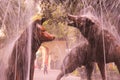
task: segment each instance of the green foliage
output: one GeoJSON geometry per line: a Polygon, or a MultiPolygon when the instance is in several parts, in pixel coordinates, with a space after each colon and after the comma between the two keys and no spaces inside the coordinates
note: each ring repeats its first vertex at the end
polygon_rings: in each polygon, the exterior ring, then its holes
{"type": "Polygon", "coordinates": [[[44,3],[40,6],[42,6],[42,8],[44,16],[48,18],[48,20],[43,24],[46,28],[48,32],[55,34],[58,39],[63,39],[67,32],[66,30],[65,30],[67,26],[65,24],[65,18],[64,20],[65,16],[65,9],[63,9],[63,7],[60,3],[59,5],[55,4],[44,3]]]}
{"type": "MultiPolygon", "coordinates": [[[[67,1],[63,3],[62,3],[59,1],[57,2],[53,0],[51,3],[50,0],[48,1],[42,1],[40,5],[40,6],[42,9],[43,16],[47,17],[48,19],[45,23],[44,21],[43,27],[44,25],[48,32],[49,32],[55,35],[57,40],[66,40],[67,42],[67,44],[69,48],[74,44],[76,44],[77,41],[78,43],[80,33],[79,31],[72,27],[69,27],[67,24],[67,20],[68,22],[67,18],[67,14],[70,13],[74,14],[74,13],[78,12],[78,9],[80,8],[77,8],[79,4],[79,0],[75,1],[77,0],[73,0],[73,2],[67,2],[67,1]]],[[[80,3],[81,4],[80,7],[82,7],[82,4],[80,3]]]]}
{"type": "MultiPolygon", "coordinates": [[[[46,27],[47,31],[53,34],[55,34],[55,35],[58,40],[62,40],[60,39],[65,40],[66,40],[66,38],[70,37],[68,36],[73,34],[76,32],[74,30],[70,32],[69,30],[70,30],[67,24],[66,25],[67,21],[67,17],[66,19],[67,14],[66,10],[65,5],[64,5],[61,3],[58,4],[54,2],[51,3],[47,2],[42,2],[42,4],[40,5],[42,8],[43,17],[44,16],[48,18],[48,19],[43,25],[46,27]]],[[[74,37],[72,35],[72,38],[74,38],[72,42],[76,41],[74,37]]]]}

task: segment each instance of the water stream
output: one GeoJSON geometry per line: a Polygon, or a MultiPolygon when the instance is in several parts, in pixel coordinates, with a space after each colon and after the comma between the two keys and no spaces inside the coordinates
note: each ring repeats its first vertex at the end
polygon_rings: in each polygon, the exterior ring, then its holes
{"type": "MultiPolygon", "coordinates": [[[[3,33],[6,37],[3,36],[3,39],[0,45],[0,70],[1,68],[0,79],[2,80],[6,80],[6,70],[8,66],[8,61],[10,57],[15,43],[18,39],[21,34],[27,27],[32,26],[30,25],[31,23],[31,18],[33,15],[35,11],[34,4],[35,3],[31,0],[26,0],[26,2],[25,2],[21,0],[0,0],[0,18],[2,23],[0,25],[0,29],[4,30],[3,31],[3,33]]],[[[30,48],[31,44],[31,34],[29,34],[29,38],[28,41],[29,39],[27,46],[28,44],[28,53],[27,53],[29,57],[28,58],[28,68],[27,72],[28,70],[27,80],[29,80],[30,72],[29,73],[30,69],[30,65],[31,46],[30,48]]],[[[17,54],[16,53],[16,57],[15,61],[16,59],[15,65],[17,65],[17,54]]],[[[17,71],[17,66],[15,68],[15,75],[17,75],[16,72],[17,72],[16,69],[17,71]]],[[[31,29],[29,29],[29,33],[31,33],[31,29]]],[[[0,39],[2,38],[0,34],[0,39]]],[[[13,79],[16,80],[16,77],[13,79]]]]}

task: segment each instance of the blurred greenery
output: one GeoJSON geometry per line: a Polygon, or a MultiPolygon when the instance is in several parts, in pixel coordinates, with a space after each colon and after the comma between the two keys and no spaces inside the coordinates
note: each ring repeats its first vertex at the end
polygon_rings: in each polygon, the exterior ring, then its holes
{"type": "MultiPolygon", "coordinates": [[[[68,45],[69,44],[68,46],[72,46],[72,44],[75,44],[78,40],[80,38],[78,38],[80,34],[78,30],[74,29],[73,27],[69,27],[67,24],[67,16],[68,12],[66,12],[72,8],[68,8],[68,9],[67,11],[66,7],[71,5],[67,5],[63,3],[61,2],[63,1],[57,1],[53,0],[52,2],[50,1],[45,1],[43,0],[40,5],[40,6],[42,9],[43,16],[47,17],[49,19],[45,22],[44,22],[43,26],[47,29],[47,31],[55,35],[56,36],[56,40],[67,40],[68,45]]],[[[71,10],[76,10],[75,7],[77,7],[73,5],[74,3],[73,4],[71,3],[72,5],[70,6],[74,9],[71,10]]],[[[69,12],[73,12],[75,11],[71,11],[69,12]]],[[[77,4],[76,0],[75,3],[77,4]]]]}

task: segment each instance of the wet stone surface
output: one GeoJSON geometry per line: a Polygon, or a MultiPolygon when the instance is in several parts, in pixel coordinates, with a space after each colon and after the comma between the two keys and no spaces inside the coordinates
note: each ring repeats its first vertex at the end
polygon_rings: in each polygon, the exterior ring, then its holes
{"type": "MultiPolygon", "coordinates": [[[[49,73],[44,75],[43,70],[37,69],[35,69],[34,78],[34,80],[56,80],[56,78],[60,71],[58,70],[50,70],[47,72],[49,73]]],[[[77,76],[71,74],[63,77],[61,80],[87,80],[86,76],[85,71],[81,71],[79,75],[77,76]]],[[[116,71],[107,71],[107,80],[120,80],[120,76],[118,72],[116,71]]],[[[102,80],[101,77],[100,72],[98,71],[95,72],[94,70],[92,77],[92,80],[102,80]]]]}

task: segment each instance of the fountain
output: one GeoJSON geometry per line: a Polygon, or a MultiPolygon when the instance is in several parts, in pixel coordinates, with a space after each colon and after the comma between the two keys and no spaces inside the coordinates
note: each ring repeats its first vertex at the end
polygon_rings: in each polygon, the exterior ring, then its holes
{"type": "MultiPolygon", "coordinates": [[[[91,76],[93,69],[93,63],[91,62],[97,62],[101,73],[102,77],[103,80],[107,80],[107,71],[106,63],[114,62],[115,63],[117,67],[119,72],[120,72],[120,63],[119,61],[120,57],[119,53],[120,53],[118,49],[116,48],[120,48],[119,39],[120,41],[120,38],[117,30],[116,28],[120,25],[115,25],[111,19],[118,17],[119,13],[120,12],[115,12],[115,14],[111,14],[112,15],[108,17],[109,13],[108,7],[105,7],[113,1],[110,2],[110,3],[106,1],[108,0],[102,1],[102,0],[97,2],[97,4],[100,6],[95,7],[88,2],[84,0],[82,0],[84,7],[81,11],[76,17],[76,15],[72,15],[68,14],[68,17],[70,21],[73,21],[67,24],[70,26],[73,26],[77,28],[78,28],[81,33],[87,40],[90,45],[89,46],[87,50],[85,50],[86,48],[84,50],[80,51],[79,52],[79,55],[77,54],[78,52],[78,46],[77,46],[70,51],[68,55],[64,58],[62,66],[61,72],[58,76],[57,80],[60,80],[63,75],[73,72],[72,71],[76,69],[74,68],[80,67],[83,65],[86,67],[87,77],[88,80],[91,80],[91,76]],[[86,59],[85,60],[83,59],[86,54],[86,59]],[[79,57],[78,57],[74,55],[78,55],[79,57]],[[75,59],[77,58],[78,60],[75,59]],[[90,46],[90,50],[89,48],[90,46]],[[84,52],[86,51],[86,53],[84,52]],[[76,61],[76,65],[75,63],[76,61]],[[81,63],[82,61],[82,65],[81,63]]],[[[113,2],[117,5],[117,10],[118,8],[119,10],[120,4],[117,4],[117,1],[113,2]]],[[[79,47],[79,50],[81,50],[83,48],[79,47]]],[[[111,8],[111,10],[110,13],[112,10],[111,8]]],[[[85,44],[83,47],[84,48],[85,44]]],[[[80,41],[79,43],[81,43],[80,41]]]]}
{"type": "Polygon", "coordinates": [[[1,71],[0,75],[0,79],[5,80],[33,80],[34,66],[35,54],[37,50],[40,46],[42,42],[50,41],[54,39],[55,37],[47,32],[41,25],[47,19],[40,17],[42,18],[35,18],[37,19],[32,22],[31,19],[31,17],[35,11],[35,9],[33,9],[34,3],[32,0],[26,0],[26,2],[25,3],[20,0],[16,1],[8,0],[4,1],[3,0],[0,2],[1,6],[0,7],[1,11],[0,15],[1,14],[0,18],[2,18],[2,24],[0,25],[1,31],[1,33],[0,38],[4,38],[4,40],[2,40],[2,44],[0,46],[0,62],[1,60],[0,67],[1,71]],[[2,33],[2,27],[4,31],[2,33]],[[5,11],[2,9],[5,8],[5,11]],[[5,38],[4,36],[5,34],[5,38]],[[5,6],[6,5],[8,6],[5,6]]]}
{"type": "MultiPolygon", "coordinates": [[[[10,57],[12,54],[15,43],[18,39],[23,31],[25,30],[27,26],[29,26],[30,21],[30,17],[32,16],[35,11],[33,8],[33,11],[29,12],[30,8],[31,10],[33,6],[32,5],[32,1],[30,0],[29,2],[29,6],[28,4],[26,5],[24,11],[23,9],[23,5],[27,4],[23,2],[19,0],[20,1],[15,0],[17,1],[8,0],[4,1],[5,0],[1,0],[0,3],[0,11],[1,9],[0,15],[1,21],[0,28],[3,32],[5,37],[3,37],[4,41],[3,39],[2,42],[0,45],[0,56],[1,54],[0,62],[1,60],[0,69],[2,70],[0,74],[0,79],[5,80],[7,80],[7,77],[6,72],[8,71],[6,71],[9,66],[13,64],[8,63],[10,62],[10,57]]],[[[15,65],[17,65],[17,56],[18,58],[17,54],[15,60],[15,65]]],[[[16,52],[18,51],[17,47],[19,46],[16,46],[16,52]]],[[[15,72],[14,76],[18,75],[16,73],[16,72],[15,70],[15,72]]],[[[16,77],[13,79],[11,80],[17,80],[16,77]]],[[[16,71],[17,69],[18,68],[14,67],[16,71]]]]}
{"type": "MultiPolygon", "coordinates": [[[[18,79],[27,80],[32,80],[33,75],[33,71],[29,69],[33,68],[33,67],[29,66],[35,62],[31,62],[31,59],[34,60],[35,56],[34,55],[31,57],[31,54],[36,52],[31,52],[31,44],[29,43],[33,42],[31,40],[32,37],[30,36],[33,34],[25,35],[30,39],[28,39],[29,41],[26,40],[28,44],[25,44],[30,47],[23,46],[26,48],[26,54],[19,54],[19,42],[18,40],[21,36],[21,34],[27,29],[29,34],[32,31],[31,26],[32,21],[30,19],[32,15],[36,12],[36,9],[33,7],[37,4],[33,2],[36,1],[40,1],[38,0],[0,0],[0,70],[1,68],[0,79],[3,80],[8,80],[11,78],[11,80],[20,80],[18,79]],[[20,64],[24,64],[28,67],[23,68],[23,65],[20,66],[20,71],[23,71],[20,73],[16,73],[19,66],[15,66],[17,65],[19,60],[17,59],[24,59],[24,63],[22,62],[20,62],[20,64]],[[12,74],[9,72],[13,71],[13,73],[12,77],[9,75],[10,76],[6,76],[6,74],[12,74]],[[12,62],[15,65],[10,66],[12,62]],[[12,53],[14,49],[15,54],[13,54],[12,53]],[[10,57],[13,55],[14,55],[14,58],[10,57]],[[12,67],[9,70],[8,68],[8,67],[12,67]],[[13,61],[9,61],[13,59],[15,60],[13,61]],[[5,73],[8,71],[9,73],[5,73]],[[24,74],[23,76],[23,72],[25,72],[24,74]],[[19,57],[22,56],[22,58],[19,57]],[[17,52],[18,54],[16,54],[17,52]],[[31,73],[32,71],[32,75],[31,73]],[[18,75],[20,76],[17,76],[18,75]],[[13,77],[14,76],[16,77],[13,77]]],[[[68,13],[78,14],[84,16],[84,17],[95,18],[95,22],[97,19],[98,23],[100,20],[102,28],[105,28],[110,30],[111,34],[113,34],[119,41],[119,37],[120,33],[119,30],[120,30],[119,26],[120,20],[120,1],[118,0],[59,0],[46,0],[51,3],[53,2],[57,2],[57,4],[62,1],[61,5],[64,4],[62,5],[69,3],[71,4],[72,2],[75,3],[79,3],[75,5],[70,5],[70,9],[73,6],[74,8],[75,9],[70,11],[70,10],[68,6],[64,8],[69,12],[68,13]],[[79,10],[81,10],[80,14],[79,11],[79,10]],[[91,7],[88,7],[89,6],[91,7]]],[[[57,45],[57,48],[59,48],[59,45],[57,45]]],[[[59,50],[60,53],[63,51],[59,50]]],[[[20,49],[24,50],[23,48],[20,49]]],[[[68,30],[68,29],[69,28],[65,29],[68,30]]],[[[105,70],[107,70],[106,67],[105,70]]],[[[82,40],[81,38],[80,41],[82,40]]],[[[57,31],[59,31],[58,29],[57,31]]],[[[103,44],[104,46],[104,43],[103,44]]],[[[19,69],[18,71],[19,72],[19,69]]]]}

